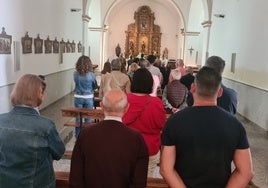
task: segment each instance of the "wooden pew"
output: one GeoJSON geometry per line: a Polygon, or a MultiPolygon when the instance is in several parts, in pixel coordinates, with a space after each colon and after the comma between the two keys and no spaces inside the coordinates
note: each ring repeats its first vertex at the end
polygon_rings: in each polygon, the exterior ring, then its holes
{"type": "Polygon", "coordinates": [[[67,159],[71,160],[72,154],[72,150],[66,150],[62,158],[63,159],[67,159]]]}
{"type": "MultiPolygon", "coordinates": [[[[55,172],[56,184],[56,188],[68,188],[69,186],[69,172],[65,172],[57,171],[55,172]]],[[[148,177],[147,180],[147,184],[146,188],[168,188],[168,186],[165,181],[164,179],[158,178],[154,178],[148,177]]]]}
{"type": "Polygon", "coordinates": [[[54,174],[55,174],[56,184],[56,188],[68,188],[69,186],[69,172],[57,171],[55,171],[54,174]]]}
{"type": "Polygon", "coordinates": [[[167,188],[169,187],[165,181],[164,179],[160,178],[154,178],[148,177],[147,180],[147,184],[146,188],[167,188]]]}
{"type": "Polygon", "coordinates": [[[63,107],[61,108],[62,116],[65,117],[71,117],[78,118],[80,119],[80,123],[76,123],[75,121],[69,121],[64,124],[64,126],[68,126],[81,127],[91,124],[92,123],[86,123],[82,121],[84,117],[85,118],[88,118],[97,120],[101,120],[104,119],[104,114],[102,110],[100,109],[89,109],[85,108],[67,107],[63,107]]]}

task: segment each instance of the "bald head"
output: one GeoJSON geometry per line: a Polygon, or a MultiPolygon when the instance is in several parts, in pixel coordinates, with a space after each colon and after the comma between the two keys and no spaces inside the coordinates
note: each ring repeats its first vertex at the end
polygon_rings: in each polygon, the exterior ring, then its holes
{"type": "Polygon", "coordinates": [[[126,96],[124,92],[118,89],[112,89],[105,94],[101,103],[101,106],[103,109],[105,116],[109,115],[114,116],[122,117],[125,112],[127,109],[128,105],[126,96]]]}

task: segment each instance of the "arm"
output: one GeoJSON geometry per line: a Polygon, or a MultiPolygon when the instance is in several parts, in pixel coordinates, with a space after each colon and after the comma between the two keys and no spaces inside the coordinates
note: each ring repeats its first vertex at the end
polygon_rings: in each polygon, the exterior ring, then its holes
{"type": "Polygon", "coordinates": [[[165,87],[163,91],[162,97],[162,101],[164,106],[164,108],[170,108],[171,110],[172,107],[170,103],[168,102],[167,97],[167,87],[165,87]]]}
{"type": "Polygon", "coordinates": [[[174,168],[175,161],[176,157],[176,150],[175,146],[163,146],[161,154],[160,173],[164,178],[167,183],[170,187],[171,188],[186,188],[186,186],[179,175],[174,168]]]}
{"type": "Polygon", "coordinates": [[[53,122],[53,127],[51,128],[49,133],[48,138],[49,149],[52,156],[52,159],[55,160],[59,160],[61,158],[65,151],[65,146],[60,137],[57,131],[54,123],[53,122]]]}
{"type": "Polygon", "coordinates": [[[140,146],[139,147],[136,164],[133,175],[131,184],[133,184],[129,187],[134,188],[142,188],[146,187],[147,179],[148,164],[149,160],[149,156],[148,152],[147,147],[142,136],[140,135],[139,134],[138,141],[140,143],[136,144],[140,146]]]}
{"type": "Polygon", "coordinates": [[[104,93],[103,93],[104,79],[104,75],[102,75],[101,78],[99,89],[99,98],[101,98],[102,100],[104,93]]]}
{"type": "Polygon", "coordinates": [[[226,188],[245,188],[248,183],[253,177],[253,173],[251,156],[250,149],[237,149],[234,154],[233,163],[234,161],[235,169],[231,175],[231,176],[227,183],[226,188]]]}
{"type": "Polygon", "coordinates": [[[131,83],[129,78],[126,84],[126,93],[130,93],[131,91],[130,92],[131,88],[130,90],[131,86],[131,83]]]}
{"type": "MultiPolygon", "coordinates": [[[[69,186],[70,188],[73,187],[73,188],[77,187],[81,188],[85,187],[84,176],[84,169],[83,171],[84,162],[83,162],[84,160],[82,156],[80,147],[80,143],[79,136],[78,138],[75,144],[72,155],[70,172],[69,181],[69,186]]],[[[80,136],[82,135],[78,135],[80,136]]]]}
{"type": "Polygon", "coordinates": [[[169,109],[174,113],[178,111],[178,108],[173,107],[169,102],[167,98],[167,88],[165,87],[163,91],[162,97],[162,101],[164,106],[164,108],[168,109],[167,108],[169,109]]]}

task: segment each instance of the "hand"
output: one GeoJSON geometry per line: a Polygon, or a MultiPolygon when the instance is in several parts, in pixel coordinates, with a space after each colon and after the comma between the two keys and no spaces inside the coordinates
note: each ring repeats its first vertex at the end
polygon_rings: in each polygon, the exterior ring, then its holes
{"type": "Polygon", "coordinates": [[[171,110],[174,114],[175,113],[180,110],[177,108],[172,107],[171,110]]]}

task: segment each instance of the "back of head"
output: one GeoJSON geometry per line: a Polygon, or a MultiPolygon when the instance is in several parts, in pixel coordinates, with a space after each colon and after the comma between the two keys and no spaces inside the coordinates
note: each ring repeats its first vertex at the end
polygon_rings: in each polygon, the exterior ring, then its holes
{"type": "Polygon", "coordinates": [[[42,101],[42,99],[40,97],[40,92],[43,93],[44,93],[46,86],[45,82],[39,77],[40,76],[29,74],[25,74],[27,75],[23,75],[16,83],[11,93],[11,103],[13,106],[18,105],[24,105],[32,107],[37,107],[41,105],[42,101]]]}
{"type": "Polygon", "coordinates": [[[104,66],[102,72],[101,70],[101,74],[106,74],[107,72],[110,73],[111,71],[111,63],[108,61],[104,63],[104,66]]]}
{"type": "Polygon", "coordinates": [[[121,61],[118,57],[117,59],[113,59],[111,63],[111,66],[112,70],[121,70],[121,61]]]}
{"type": "Polygon", "coordinates": [[[223,71],[225,66],[225,61],[220,57],[216,56],[213,56],[209,57],[206,61],[205,66],[212,68],[217,72],[220,74],[222,74],[223,71]]]}
{"type": "Polygon", "coordinates": [[[79,57],[76,63],[76,70],[80,75],[84,75],[89,72],[92,71],[93,71],[93,66],[91,61],[89,57],[84,55],[80,56],[82,57],[79,57]]]}
{"type": "Polygon", "coordinates": [[[145,59],[141,59],[141,61],[139,63],[141,68],[145,68],[149,66],[149,61],[145,59]]]}
{"type": "Polygon", "coordinates": [[[181,76],[181,71],[177,69],[173,69],[172,71],[171,69],[170,76],[171,80],[180,80],[181,76]]]}
{"type": "Polygon", "coordinates": [[[205,66],[201,68],[196,75],[195,79],[196,91],[197,95],[202,97],[207,98],[215,97],[221,84],[221,79],[222,81],[221,75],[213,69],[205,66]]]}
{"type": "Polygon", "coordinates": [[[177,59],[175,65],[177,67],[184,67],[184,63],[182,59],[177,59]]]}
{"type": "Polygon", "coordinates": [[[186,73],[189,74],[187,73],[192,74],[193,74],[193,68],[191,67],[186,67],[186,73]]]}
{"type": "Polygon", "coordinates": [[[114,114],[114,113],[123,115],[124,112],[127,105],[127,99],[125,94],[122,90],[118,89],[112,89],[105,93],[104,97],[103,98],[102,103],[103,109],[105,114],[108,115],[112,113],[114,114]]]}
{"type": "Polygon", "coordinates": [[[154,66],[159,67],[163,66],[162,65],[162,61],[160,59],[156,59],[154,65],[154,66]]]}
{"type": "Polygon", "coordinates": [[[129,68],[130,73],[131,72],[135,72],[138,68],[139,70],[139,65],[138,64],[134,62],[134,63],[131,64],[129,68]]]}
{"type": "Polygon", "coordinates": [[[173,59],[169,59],[166,67],[169,69],[175,69],[176,67],[176,61],[173,59]]]}
{"type": "Polygon", "coordinates": [[[147,59],[151,65],[152,64],[155,62],[156,58],[157,57],[153,55],[149,55],[148,54],[147,59]]]}
{"type": "Polygon", "coordinates": [[[136,70],[133,75],[133,79],[131,85],[131,92],[133,93],[137,93],[148,94],[152,93],[153,85],[153,78],[151,73],[145,68],[140,68],[136,70]]]}

